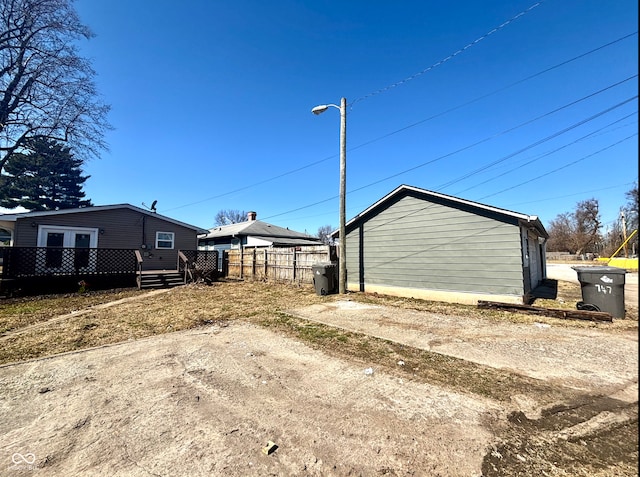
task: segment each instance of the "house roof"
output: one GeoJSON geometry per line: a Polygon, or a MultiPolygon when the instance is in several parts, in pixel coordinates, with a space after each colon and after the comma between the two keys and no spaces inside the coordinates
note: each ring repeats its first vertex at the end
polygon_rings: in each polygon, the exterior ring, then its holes
{"type": "Polygon", "coordinates": [[[207,234],[199,236],[199,239],[204,239],[240,236],[250,236],[255,238],[273,242],[274,244],[307,245],[314,243],[320,244],[322,243],[318,238],[302,233],[274,225],[258,220],[251,220],[247,221],[213,228],[209,230],[207,234]]]}
{"type": "Polygon", "coordinates": [[[8,214],[0,214],[0,222],[14,222],[22,218],[30,218],[68,214],[85,213],[90,212],[121,209],[129,209],[146,215],[155,217],[180,226],[194,230],[198,233],[206,233],[206,229],[185,223],[129,204],[115,204],[113,205],[93,206],[69,209],[65,209],[52,211],[38,211],[8,214]]]}
{"type": "MultiPolygon", "coordinates": [[[[363,211],[346,223],[347,227],[364,219],[385,204],[401,195],[412,194],[429,201],[435,201],[444,202],[453,207],[463,207],[491,213],[496,215],[518,219],[520,221],[528,223],[537,230],[543,237],[548,238],[548,234],[538,216],[525,214],[480,203],[444,194],[416,187],[402,184],[398,187],[363,211]]],[[[337,237],[340,231],[336,230],[330,236],[337,237]]]]}

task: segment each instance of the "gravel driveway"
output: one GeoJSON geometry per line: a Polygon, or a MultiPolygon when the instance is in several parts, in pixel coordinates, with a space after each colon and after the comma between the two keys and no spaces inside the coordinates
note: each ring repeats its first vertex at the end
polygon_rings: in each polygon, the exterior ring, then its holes
{"type": "Polygon", "coordinates": [[[496,402],[380,373],[367,373],[364,366],[331,357],[257,326],[234,322],[224,327],[215,326],[0,367],[0,475],[41,476],[296,476],[403,475],[480,476],[482,460],[493,439],[486,422],[504,419],[504,411],[496,402]],[[271,441],[278,447],[270,454],[267,442],[271,441]]]}

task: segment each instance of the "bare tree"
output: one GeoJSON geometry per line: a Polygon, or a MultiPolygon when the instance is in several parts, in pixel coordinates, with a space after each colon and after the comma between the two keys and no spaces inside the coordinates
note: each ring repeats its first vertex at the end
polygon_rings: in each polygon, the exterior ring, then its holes
{"type": "Polygon", "coordinates": [[[317,237],[325,244],[329,245],[333,244],[333,240],[330,236],[331,232],[334,230],[331,225],[324,225],[320,227],[319,226],[317,233],[317,237]]]}
{"type": "Polygon", "coordinates": [[[595,199],[588,200],[579,202],[574,213],[575,223],[575,229],[576,253],[581,254],[585,252],[592,251],[593,247],[598,240],[600,235],[601,222],[599,212],[599,202],[595,199]]]}
{"type": "Polygon", "coordinates": [[[571,213],[564,213],[559,215],[549,223],[549,238],[547,244],[547,250],[559,252],[573,252],[574,248],[573,237],[573,219],[571,213]]]}
{"type": "Polygon", "coordinates": [[[638,186],[637,181],[629,191],[625,193],[625,195],[627,202],[623,208],[626,217],[627,225],[630,230],[634,230],[638,228],[639,203],[638,186]]]}
{"type": "Polygon", "coordinates": [[[624,246],[625,255],[627,257],[630,249],[632,256],[637,256],[639,241],[638,233],[637,232],[639,224],[639,206],[638,183],[636,182],[632,188],[624,194],[628,202],[621,208],[621,229],[624,228],[620,242],[623,243],[626,239],[630,237],[630,241],[624,246]],[[632,234],[636,231],[635,235],[632,234]]]}
{"type": "Polygon", "coordinates": [[[605,232],[602,238],[600,250],[598,250],[599,254],[605,257],[610,257],[620,246],[623,242],[623,234],[621,225],[620,221],[615,221],[605,232]]]}
{"type": "Polygon", "coordinates": [[[215,226],[222,226],[237,223],[243,222],[247,220],[247,212],[237,210],[227,209],[225,210],[221,210],[216,214],[215,219],[215,226]]]}
{"type": "Polygon", "coordinates": [[[561,214],[551,221],[549,229],[549,241],[547,245],[548,250],[553,251],[567,251],[571,253],[579,254],[596,251],[596,244],[602,242],[600,234],[601,223],[599,213],[599,204],[597,200],[592,198],[584,201],[578,202],[574,212],[561,214]]]}
{"type": "Polygon", "coordinates": [[[77,154],[98,157],[99,151],[107,148],[103,134],[111,127],[106,119],[110,107],[99,100],[94,80],[95,73],[89,61],[79,56],[77,44],[79,40],[88,39],[93,36],[89,28],[82,24],[70,0],[0,0],[0,174],[9,156],[15,152],[20,152],[28,139],[42,137],[68,143],[77,154]]]}

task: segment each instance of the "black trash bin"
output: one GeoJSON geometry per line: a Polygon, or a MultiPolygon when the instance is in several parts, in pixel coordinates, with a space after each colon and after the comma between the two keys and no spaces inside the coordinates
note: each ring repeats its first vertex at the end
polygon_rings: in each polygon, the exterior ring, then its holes
{"type": "Polygon", "coordinates": [[[326,295],[336,293],[337,289],[337,267],[335,263],[331,262],[319,262],[312,265],[314,287],[317,295],[326,295]]]}
{"type": "Polygon", "coordinates": [[[626,270],[617,267],[603,266],[594,266],[590,267],[572,267],[577,273],[577,277],[581,287],[583,301],[578,304],[578,308],[588,310],[607,312],[617,318],[624,318],[625,314],[624,293],[625,276],[626,270]]]}

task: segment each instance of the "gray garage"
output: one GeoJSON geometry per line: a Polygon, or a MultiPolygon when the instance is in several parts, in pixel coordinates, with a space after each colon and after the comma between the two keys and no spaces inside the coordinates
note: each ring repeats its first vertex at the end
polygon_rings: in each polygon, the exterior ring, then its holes
{"type": "Polygon", "coordinates": [[[511,211],[407,185],[401,185],[346,223],[347,265],[347,286],[349,290],[468,304],[476,304],[478,300],[501,301],[511,303],[523,303],[528,295],[545,277],[545,243],[548,235],[538,217],[511,211]]]}

